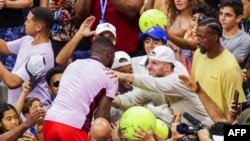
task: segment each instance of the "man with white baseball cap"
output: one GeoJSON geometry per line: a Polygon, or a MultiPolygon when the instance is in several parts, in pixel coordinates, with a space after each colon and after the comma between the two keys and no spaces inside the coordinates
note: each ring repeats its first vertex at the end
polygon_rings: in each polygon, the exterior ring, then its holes
{"type": "Polygon", "coordinates": [[[56,57],[56,64],[60,66],[65,67],[69,64],[77,59],[82,59],[90,57],[91,52],[90,50],[86,51],[75,51],[76,48],[79,42],[84,38],[93,35],[93,40],[100,36],[104,36],[110,39],[115,46],[116,42],[116,29],[112,24],[105,22],[107,23],[102,23],[97,26],[96,31],[91,31],[91,27],[93,24],[95,20],[95,17],[91,16],[87,18],[86,19],[81,25],[79,29],[74,36],[60,51],[56,57]]]}
{"type": "Polygon", "coordinates": [[[173,66],[174,67],[176,63],[175,57],[173,53],[172,49],[168,48],[170,47],[162,46],[158,46],[160,47],[156,47],[153,51],[151,51],[148,58],[151,59],[152,59],[164,62],[171,63],[173,66]]]}
{"type": "Polygon", "coordinates": [[[112,24],[105,22],[107,23],[101,23],[98,25],[97,26],[95,33],[96,34],[98,35],[104,32],[108,32],[112,33],[112,34],[116,39],[116,29],[112,24]]]}
{"type": "MultiPolygon", "coordinates": [[[[113,106],[116,106],[116,108],[125,109],[135,105],[143,105],[148,104],[144,102],[149,102],[149,99],[153,99],[152,97],[160,96],[162,93],[168,101],[167,101],[170,107],[175,110],[182,112],[182,113],[187,112],[198,119],[204,124],[210,125],[214,123],[213,122],[207,113],[201,102],[196,94],[190,91],[184,84],[180,83],[179,74],[173,71],[176,63],[174,52],[169,48],[165,46],[158,46],[153,49],[149,54],[147,68],[150,75],[136,74],[129,74],[118,72],[113,70],[109,70],[108,74],[114,75],[120,80],[125,80],[131,82],[135,87],[142,88],[135,91],[122,95],[117,96],[112,102],[113,106]]],[[[182,117],[181,121],[191,125],[189,121],[182,117]]]]}
{"type": "MultiPolygon", "coordinates": [[[[141,56],[133,57],[131,61],[134,72],[134,73],[139,74],[148,74],[148,71],[145,66],[146,66],[149,53],[156,47],[159,46],[166,45],[168,40],[168,36],[162,28],[157,26],[155,26],[150,28],[139,36],[139,40],[143,41],[144,47],[146,54],[141,56]]],[[[182,63],[178,61],[176,61],[176,66],[175,64],[174,72],[180,73],[182,74],[189,75],[188,71],[182,63]]]]}

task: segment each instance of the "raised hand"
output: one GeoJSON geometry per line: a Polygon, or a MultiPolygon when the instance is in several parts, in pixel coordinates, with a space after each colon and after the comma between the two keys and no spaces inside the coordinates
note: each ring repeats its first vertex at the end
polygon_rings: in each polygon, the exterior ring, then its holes
{"type": "Polygon", "coordinates": [[[181,123],[177,123],[173,122],[171,126],[171,141],[177,141],[182,140],[180,139],[186,135],[184,134],[180,134],[177,130],[177,125],[181,123]]]}
{"type": "Polygon", "coordinates": [[[94,34],[95,32],[96,31],[91,31],[91,28],[96,18],[94,16],[90,16],[86,18],[81,25],[78,31],[78,33],[85,37],[88,37],[94,34]]]}
{"type": "Polygon", "coordinates": [[[151,141],[155,141],[154,134],[154,132],[152,126],[150,126],[150,130],[148,131],[146,131],[140,126],[139,125],[137,129],[139,130],[134,129],[136,134],[133,135],[135,140],[151,141]]]}
{"type": "Polygon", "coordinates": [[[22,94],[26,95],[24,96],[26,97],[28,95],[32,88],[30,86],[30,81],[25,81],[24,83],[23,81],[22,88],[22,94]]]}
{"type": "Polygon", "coordinates": [[[189,90],[195,93],[199,92],[201,88],[198,82],[193,81],[189,76],[183,75],[179,75],[179,79],[182,80],[180,82],[186,86],[189,90]]]}
{"type": "Polygon", "coordinates": [[[41,124],[44,120],[45,114],[46,116],[46,111],[42,108],[40,108],[34,111],[31,112],[33,113],[28,114],[26,120],[23,122],[27,125],[26,126],[30,127],[36,125],[34,124],[39,123],[41,124]]]}
{"type": "Polygon", "coordinates": [[[234,100],[230,103],[229,108],[229,112],[227,116],[227,120],[232,123],[236,120],[237,116],[240,111],[240,106],[238,103],[237,106],[234,100]],[[236,106],[236,109],[232,108],[236,106]]]}
{"type": "Polygon", "coordinates": [[[112,136],[114,141],[121,141],[121,132],[119,128],[119,120],[114,123],[111,123],[111,126],[113,130],[112,131],[112,136]]]}

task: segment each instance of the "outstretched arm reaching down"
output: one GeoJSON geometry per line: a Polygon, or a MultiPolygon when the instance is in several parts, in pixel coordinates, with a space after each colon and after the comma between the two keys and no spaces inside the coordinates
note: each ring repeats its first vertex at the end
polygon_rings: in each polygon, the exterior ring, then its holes
{"type": "Polygon", "coordinates": [[[218,121],[228,122],[225,116],[222,111],[217,105],[207,94],[204,90],[205,89],[201,88],[199,82],[194,82],[190,77],[183,75],[179,75],[179,79],[181,80],[181,83],[185,85],[191,91],[195,93],[197,93],[198,96],[206,110],[209,115],[214,122],[220,122],[218,121]]]}

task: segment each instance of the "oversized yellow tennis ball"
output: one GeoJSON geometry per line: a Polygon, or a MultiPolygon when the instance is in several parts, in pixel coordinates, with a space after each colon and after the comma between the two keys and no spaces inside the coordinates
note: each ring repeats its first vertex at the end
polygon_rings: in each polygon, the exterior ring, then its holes
{"type": "Polygon", "coordinates": [[[156,123],[155,134],[156,134],[160,137],[164,139],[167,139],[169,133],[169,129],[166,123],[159,119],[156,119],[156,123]]]}
{"type": "Polygon", "coordinates": [[[141,14],[141,15],[139,19],[139,26],[142,33],[143,31],[143,33],[148,29],[154,26],[158,25],[163,28],[165,27],[163,26],[168,24],[168,20],[166,15],[161,11],[157,9],[150,9],[145,11],[141,14]]]}
{"type": "Polygon", "coordinates": [[[139,131],[141,130],[137,127],[140,126],[146,131],[148,131],[150,130],[150,126],[152,126],[153,130],[155,130],[156,124],[156,118],[152,112],[151,112],[146,108],[142,106],[134,106],[132,107],[131,107],[125,111],[123,113],[120,119],[120,128],[121,132],[125,138],[131,141],[135,140],[133,136],[135,134],[135,130],[139,131]]]}

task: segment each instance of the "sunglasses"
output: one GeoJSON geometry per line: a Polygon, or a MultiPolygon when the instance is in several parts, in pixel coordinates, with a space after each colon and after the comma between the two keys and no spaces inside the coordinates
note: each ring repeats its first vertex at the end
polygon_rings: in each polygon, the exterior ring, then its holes
{"type": "Polygon", "coordinates": [[[58,81],[54,81],[53,84],[54,87],[58,87],[60,82],[61,81],[56,80],[58,81]]]}

